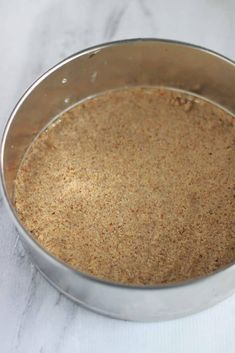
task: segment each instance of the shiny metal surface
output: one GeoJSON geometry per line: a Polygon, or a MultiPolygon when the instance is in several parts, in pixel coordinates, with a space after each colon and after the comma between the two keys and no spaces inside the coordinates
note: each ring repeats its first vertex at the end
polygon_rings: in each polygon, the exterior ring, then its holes
{"type": "Polygon", "coordinates": [[[199,95],[221,105],[235,114],[235,63],[217,54],[201,48],[177,42],[149,39],[137,39],[110,43],[86,50],[67,59],[50,70],[34,83],[20,100],[13,112],[6,127],[1,146],[1,185],[4,198],[18,230],[21,236],[20,238],[36,266],[49,282],[70,298],[93,310],[106,315],[121,319],[146,321],[171,319],[199,311],[215,304],[231,294],[235,288],[235,264],[230,266],[202,279],[168,286],[142,287],[120,285],[98,280],[74,270],[54,258],[37,244],[19,221],[15,212],[13,200],[14,180],[20,163],[26,150],[37,134],[56,116],[70,106],[83,99],[110,89],[127,86],[144,85],[157,85],[186,90],[199,95]]]}

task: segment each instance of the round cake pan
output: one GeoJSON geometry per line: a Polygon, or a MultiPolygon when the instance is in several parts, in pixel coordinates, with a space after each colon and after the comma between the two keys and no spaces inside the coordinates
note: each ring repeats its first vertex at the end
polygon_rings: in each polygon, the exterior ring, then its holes
{"type": "Polygon", "coordinates": [[[16,213],[14,203],[14,182],[19,165],[26,151],[39,132],[56,117],[74,104],[88,97],[96,95],[107,90],[140,85],[149,86],[153,85],[184,90],[196,94],[217,104],[234,114],[235,110],[235,64],[226,58],[206,49],[183,43],[173,41],[150,39],[137,39],[109,43],[97,46],[78,53],[68,58],[48,71],[31,86],[19,101],[11,115],[4,132],[1,147],[1,189],[7,207],[20,234],[20,238],[35,265],[45,278],[62,293],[84,306],[102,314],[116,318],[129,320],[148,321],[171,319],[197,312],[215,304],[231,294],[235,288],[235,263],[203,278],[171,285],[141,286],[134,286],[122,285],[101,280],[82,273],[71,268],[51,255],[37,243],[19,220],[16,213]]]}

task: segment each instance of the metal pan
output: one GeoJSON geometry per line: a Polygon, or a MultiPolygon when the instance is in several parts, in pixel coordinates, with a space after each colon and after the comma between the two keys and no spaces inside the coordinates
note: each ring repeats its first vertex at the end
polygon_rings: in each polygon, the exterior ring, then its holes
{"type": "Polygon", "coordinates": [[[86,307],[102,314],[121,319],[146,321],[172,319],[199,311],[215,304],[231,294],[235,288],[235,263],[203,278],[173,285],[151,286],[134,286],[122,285],[100,280],[75,270],[69,267],[51,255],[36,242],[20,222],[15,211],[13,198],[14,182],[19,165],[27,149],[35,137],[53,118],[79,101],[107,90],[129,86],[144,85],[164,86],[183,90],[199,95],[220,105],[234,114],[235,110],[235,64],[226,58],[206,49],[183,43],[171,41],[151,39],[137,39],[108,43],[88,49],[71,56],[48,71],[31,86],[17,104],[6,126],[1,146],[1,185],[3,197],[14,222],[20,234],[20,238],[35,265],[46,279],[60,291],[70,298],[86,307]]]}

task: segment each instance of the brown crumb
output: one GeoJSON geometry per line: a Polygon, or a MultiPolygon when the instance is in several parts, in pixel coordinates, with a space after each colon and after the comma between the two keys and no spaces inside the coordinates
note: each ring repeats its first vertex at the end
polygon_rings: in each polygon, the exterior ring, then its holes
{"type": "Polygon", "coordinates": [[[132,284],[148,284],[169,283],[189,279],[207,274],[235,260],[235,233],[234,212],[235,176],[234,121],[229,114],[209,103],[182,93],[156,88],[134,88],[110,92],[86,101],[72,109],[39,136],[27,153],[17,176],[15,194],[16,207],[20,218],[38,242],[55,256],[75,268],[103,279],[132,284]]]}

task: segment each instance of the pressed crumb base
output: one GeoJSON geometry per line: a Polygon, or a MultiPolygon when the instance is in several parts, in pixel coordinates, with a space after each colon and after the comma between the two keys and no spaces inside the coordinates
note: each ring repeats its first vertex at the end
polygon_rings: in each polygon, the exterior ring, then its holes
{"type": "Polygon", "coordinates": [[[38,137],[28,152],[19,170],[15,185],[16,208],[22,222],[38,242],[51,253],[73,267],[103,279],[132,284],[151,284],[170,283],[193,278],[207,274],[235,260],[235,200],[234,196],[235,166],[235,129],[233,117],[212,104],[172,91],[155,88],[135,88],[109,92],[96,98],[85,101],[67,112],[38,137]]]}

